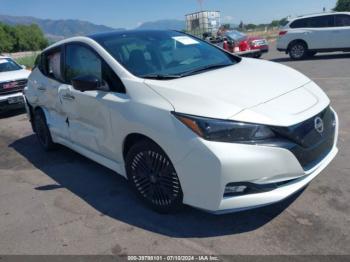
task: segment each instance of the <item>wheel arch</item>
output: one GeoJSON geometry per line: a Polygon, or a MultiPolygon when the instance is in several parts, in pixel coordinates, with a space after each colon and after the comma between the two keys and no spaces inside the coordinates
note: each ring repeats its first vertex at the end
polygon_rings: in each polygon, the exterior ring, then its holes
{"type": "Polygon", "coordinates": [[[34,118],[37,111],[38,113],[39,111],[43,113],[45,117],[46,121],[48,121],[48,115],[49,117],[47,110],[46,111],[43,107],[39,106],[34,107],[30,105],[28,105],[29,107],[30,112],[31,116],[31,122],[33,131],[36,132],[35,127],[35,122],[34,118]]]}
{"type": "Polygon", "coordinates": [[[141,141],[146,140],[147,140],[155,144],[164,150],[158,143],[149,137],[143,134],[139,133],[129,133],[124,139],[122,148],[123,158],[125,162],[127,154],[128,153],[132,146],[141,141]]]}

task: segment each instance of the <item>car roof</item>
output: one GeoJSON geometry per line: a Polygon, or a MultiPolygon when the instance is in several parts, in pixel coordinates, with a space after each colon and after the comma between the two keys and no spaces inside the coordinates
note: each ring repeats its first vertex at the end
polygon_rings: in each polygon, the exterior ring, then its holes
{"type": "Polygon", "coordinates": [[[11,57],[3,55],[0,55],[0,59],[13,59],[11,57]]]}
{"type": "Polygon", "coordinates": [[[321,13],[318,13],[306,15],[301,16],[297,17],[291,19],[290,22],[292,22],[300,19],[316,17],[332,15],[343,14],[350,15],[350,12],[325,12],[321,13]]]}
{"type": "Polygon", "coordinates": [[[163,32],[172,32],[175,30],[123,30],[119,31],[113,31],[101,33],[99,33],[86,36],[88,37],[95,40],[111,36],[122,36],[126,34],[130,34],[134,35],[141,34],[143,35],[148,33],[163,32]]]}

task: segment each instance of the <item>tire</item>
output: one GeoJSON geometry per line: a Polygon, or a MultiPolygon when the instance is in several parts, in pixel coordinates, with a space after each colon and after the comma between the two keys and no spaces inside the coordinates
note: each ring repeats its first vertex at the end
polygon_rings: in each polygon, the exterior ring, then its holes
{"type": "Polygon", "coordinates": [[[307,55],[308,54],[308,50],[307,45],[303,42],[298,41],[291,44],[289,48],[289,54],[291,58],[291,59],[296,60],[300,60],[304,59],[307,55]]]}
{"type": "Polygon", "coordinates": [[[254,58],[259,59],[262,57],[262,53],[261,53],[254,55],[254,58]]]}
{"type": "Polygon", "coordinates": [[[56,148],[56,144],[52,141],[52,139],[49,128],[48,128],[45,115],[42,110],[36,110],[34,114],[34,129],[40,144],[41,144],[45,151],[50,151],[56,148]]]}
{"type": "Polygon", "coordinates": [[[173,213],[179,210],[183,205],[183,194],[178,176],[177,175],[174,167],[166,153],[156,144],[148,140],[143,140],[132,146],[127,154],[126,159],[126,168],[128,180],[131,187],[136,193],[139,198],[148,206],[157,212],[162,214],[173,213]]]}

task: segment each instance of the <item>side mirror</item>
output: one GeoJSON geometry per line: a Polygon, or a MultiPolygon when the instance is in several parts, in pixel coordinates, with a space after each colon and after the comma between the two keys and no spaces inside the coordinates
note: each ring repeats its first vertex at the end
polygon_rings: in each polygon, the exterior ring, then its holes
{"type": "Polygon", "coordinates": [[[96,90],[101,86],[101,83],[99,79],[95,76],[89,75],[85,75],[87,76],[79,76],[72,79],[72,84],[74,88],[74,89],[78,90],[82,92],[96,90]]]}
{"type": "Polygon", "coordinates": [[[26,69],[27,67],[25,65],[21,65],[22,69],[26,69]]]}

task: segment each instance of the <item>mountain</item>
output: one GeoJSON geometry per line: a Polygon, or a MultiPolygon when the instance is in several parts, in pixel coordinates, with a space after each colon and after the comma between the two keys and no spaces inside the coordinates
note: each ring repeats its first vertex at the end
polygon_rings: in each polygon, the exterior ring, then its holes
{"type": "Polygon", "coordinates": [[[169,29],[178,30],[182,30],[186,28],[185,21],[179,20],[172,20],[168,19],[170,20],[161,20],[149,22],[145,22],[143,23],[135,29],[142,30],[140,29],[161,30],[169,29]]]}
{"type": "Polygon", "coordinates": [[[0,15],[0,22],[12,25],[23,24],[27,25],[32,24],[37,24],[43,31],[46,36],[51,40],[55,41],[60,40],[64,38],[81,35],[85,35],[116,30],[125,30],[121,28],[116,29],[102,25],[97,25],[90,22],[70,19],[68,20],[61,20],[41,19],[33,17],[27,16],[18,16],[0,15]]]}

